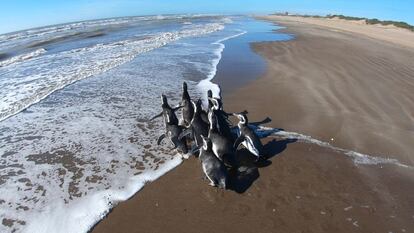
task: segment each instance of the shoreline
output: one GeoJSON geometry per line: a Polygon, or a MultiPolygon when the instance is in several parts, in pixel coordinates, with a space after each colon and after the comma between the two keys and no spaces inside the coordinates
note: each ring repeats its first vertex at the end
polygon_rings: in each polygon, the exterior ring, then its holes
{"type": "MultiPolygon", "coordinates": [[[[344,155],[318,145],[267,138],[263,142],[270,157],[270,163],[262,167],[257,167],[248,187],[240,192],[218,190],[210,187],[203,179],[199,162],[193,157],[154,182],[145,186],[137,195],[115,207],[111,213],[93,228],[91,232],[226,232],[230,231],[255,232],[409,232],[414,230],[413,190],[406,188],[414,186],[413,171],[391,165],[357,165],[344,155]]],[[[297,35],[293,41],[254,43],[251,48],[266,60],[267,70],[264,75],[246,85],[223,94],[225,110],[229,112],[248,109],[250,122],[261,120],[268,116],[273,119],[268,126],[306,134],[337,146],[369,154],[386,154],[397,151],[395,158],[412,166],[414,159],[408,152],[412,151],[409,142],[412,138],[409,126],[410,110],[399,108],[395,109],[393,104],[398,100],[411,102],[413,96],[409,94],[413,88],[409,79],[414,67],[406,58],[414,53],[413,51],[404,51],[397,46],[377,40],[372,46],[373,40],[357,35],[353,36],[301,23],[281,22],[288,27],[283,30],[297,35]],[[350,90],[357,100],[348,97],[350,90]],[[386,89],[388,95],[380,95],[386,89]],[[382,135],[384,130],[390,135],[382,135]],[[396,69],[388,70],[389,65],[396,69]],[[355,77],[349,81],[346,77],[355,77]]],[[[235,81],[238,77],[227,77],[235,81]]]]}

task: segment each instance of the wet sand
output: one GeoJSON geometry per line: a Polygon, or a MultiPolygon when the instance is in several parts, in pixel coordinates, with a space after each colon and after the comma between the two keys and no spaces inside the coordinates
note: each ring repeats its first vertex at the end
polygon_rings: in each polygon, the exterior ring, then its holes
{"type": "MultiPolygon", "coordinates": [[[[269,137],[263,140],[269,161],[254,167],[245,151],[241,153],[247,172],[233,179],[232,190],[224,191],[209,187],[207,181],[202,179],[202,169],[197,159],[191,158],[175,169],[154,182],[145,186],[139,193],[129,200],[121,203],[94,228],[93,232],[345,232],[414,232],[414,170],[393,165],[358,165],[345,155],[320,146],[297,141],[269,137]]],[[[356,33],[333,31],[329,28],[298,22],[279,21],[287,32],[295,34],[296,40],[253,44],[252,48],[264,58],[268,65],[265,75],[247,85],[223,94],[226,111],[230,112],[248,109],[250,121],[259,121],[268,116],[273,120],[266,125],[305,134],[340,147],[371,155],[395,158],[403,163],[413,167],[414,131],[414,93],[414,51],[408,47],[378,40],[356,33]]],[[[216,77],[219,84],[223,78],[237,80],[237,77],[216,77]]]]}

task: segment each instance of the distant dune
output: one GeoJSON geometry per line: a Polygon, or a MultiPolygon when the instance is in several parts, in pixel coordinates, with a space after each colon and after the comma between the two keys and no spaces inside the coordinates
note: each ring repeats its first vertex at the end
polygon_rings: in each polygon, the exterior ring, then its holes
{"type": "Polygon", "coordinates": [[[398,27],[391,24],[387,25],[377,24],[370,24],[368,20],[368,25],[365,18],[361,18],[327,17],[317,17],[315,16],[311,17],[307,16],[291,15],[270,15],[261,17],[261,18],[265,19],[290,22],[308,23],[314,25],[326,27],[337,30],[356,33],[371,37],[372,38],[390,42],[404,46],[414,48],[414,32],[408,29],[398,27]]]}

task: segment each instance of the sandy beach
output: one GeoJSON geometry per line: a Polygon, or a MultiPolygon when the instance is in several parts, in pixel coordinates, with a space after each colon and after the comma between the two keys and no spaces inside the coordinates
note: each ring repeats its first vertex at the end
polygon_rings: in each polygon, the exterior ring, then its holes
{"type": "Polygon", "coordinates": [[[216,77],[214,81],[223,86],[224,109],[229,112],[248,109],[250,122],[260,121],[269,116],[273,120],[265,125],[307,135],[337,147],[377,157],[395,159],[406,167],[390,164],[358,164],[345,154],[320,145],[274,137],[264,138],[263,142],[269,161],[255,166],[246,151],[240,152],[244,165],[250,169],[242,176],[234,177],[232,190],[219,190],[208,186],[197,159],[192,157],[170,172],[154,182],[147,185],[132,198],[119,204],[99,223],[93,228],[92,232],[348,232],[414,232],[414,157],[412,153],[414,149],[414,46],[413,33],[400,29],[392,29],[332,20],[328,21],[291,17],[271,16],[260,19],[271,20],[285,27],[283,31],[294,35],[296,39],[282,42],[253,43],[251,48],[267,62],[267,69],[264,75],[236,89],[231,89],[229,80],[237,81],[238,77],[216,77]]]}

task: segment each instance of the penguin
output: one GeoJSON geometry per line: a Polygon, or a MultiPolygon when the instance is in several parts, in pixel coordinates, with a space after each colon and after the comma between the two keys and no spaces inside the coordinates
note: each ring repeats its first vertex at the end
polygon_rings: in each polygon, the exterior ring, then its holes
{"type": "Polygon", "coordinates": [[[188,151],[185,138],[183,138],[179,139],[179,136],[182,132],[184,128],[182,126],[178,125],[178,120],[176,116],[175,111],[180,108],[179,107],[175,108],[171,108],[168,103],[167,98],[165,95],[161,95],[163,111],[152,118],[149,120],[151,121],[158,117],[162,115],[164,119],[165,128],[166,132],[164,134],[160,135],[157,141],[157,144],[160,145],[163,139],[167,137],[170,141],[173,144],[174,148],[179,148],[177,149],[185,155],[188,151]]]}
{"type": "Polygon", "coordinates": [[[192,119],[193,118],[194,108],[193,104],[191,103],[191,99],[187,89],[187,83],[185,82],[183,82],[182,87],[183,92],[182,93],[182,97],[181,101],[180,106],[182,106],[182,123],[185,127],[189,127],[192,119]]]}
{"type": "Polygon", "coordinates": [[[227,182],[228,178],[227,170],[223,163],[215,156],[212,150],[212,143],[210,139],[201,135],[203,142],[202,149],[201,147],[199,158],[201,161],[203,171],[206,176],[210,181],[210,186],[218,187],[223,189],[227,189],[227,182]]]}
{"type": "Polygon", "coordinates": [[[235,168],[237,167],[237,161],[235,155],[235,151],[233,145],[233,141],[229,138],[224,135],[220,134],[217,127],[217,117],[216,117],[214,112],[210,111],[208,116],[209,118],[210,126],[208,134],[208,136],[212,143],[212,149],[217,158],[224,162],[224,164],[230,167],[235,168]]]}
{"type": "Polygon", "coordinates": [[[185,128],[177,124],[169,124],[169,119],[165,120],[168,122],[166,125],[166,131],[164,134],[160,135],[157,141],[157,144],[160,145],[163,139],[168,138],[174,147],[173,149],[177,149],[184,154],[188,154],[188,149],[186,143],[186,139],[184,138],[179,139],[179,136],[185,128]]]}
{"type": "Polygon", "coordinates": [[[195,143],[197,147],[201,147],[202,143],[202,137],[200,136],[206,136],[208,135],[208,131],[209,125],[202,119],[201,115],[202,113],[201,100],[198,100],[196,104],[194,101],[191,101],[194,110],[193,115],[193,117],[190,122],[188,129],[184,130],[180,135],[179,138],[183,138],[185,136],[189,134],[192,134],[195,140],[195,143]]]}
{"type": "Polygon", "coordinates": [[[239,130],[239,136],[236,140],[234,144],[234,147],[237,151],[237,149],[241,143],[253,154],[257,157],[256,161],[258,161],[262,158],[264,158],[263,151],[263,146],[259,137],[249,126],[248,123],[248,119],[246,115],[242,113],[234,113],[233,115],[237,117],[239,120],[238,126],[239,130]]]}
{"type": "Polygon", "coordinates": [[[180,106],[173,108],[172,109],[168,103],[167,97],[163,94],[161,96],[162,103],[161,108],[162,106],[162,112],[149,119],[149,121],[151,121],[159,117],[164,116],[164,120],[165,126],[167,123],[167,119],[169,119],[169,124],[178,124],[178,119],[176,116],[175,111],[183,107],[181,106],[180,106]]]}
{"type": "Polygon", "coordinates": [[[231,124],[228,119],[228,116],[232,115],[225,112],[222,108],[222,104],[221,99],[213,98],[209,98],[209,106],[211,101],[211,106],[209,110],[211,110],[208,112],[213,112],[216,117],[217,121],[216,120],[218,130],[220,134],[230,139],[234,142],[234,141],[237,137],[238,136],[231,132],[231,124]]]}

